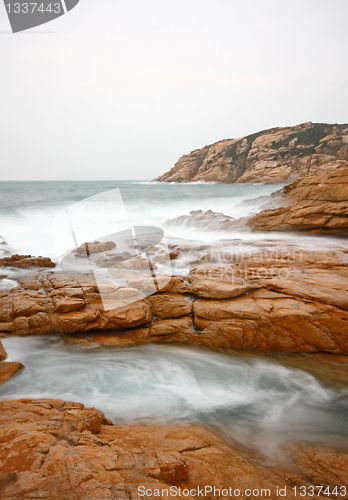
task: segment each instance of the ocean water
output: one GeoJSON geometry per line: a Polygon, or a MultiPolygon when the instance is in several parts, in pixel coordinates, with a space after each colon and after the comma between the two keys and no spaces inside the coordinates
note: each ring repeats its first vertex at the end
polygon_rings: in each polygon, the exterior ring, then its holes
{"type": "MultiPolygon", "coordinates": [[[[2,339],[10,360],[22,362],[26,368],[13,379],[0,388],[0,399],[43,397],[78,401],[102,410],[117,423],[155,420],[161,423],[177,421],[204,425],[263,455],[265,463],[272,465],[282,458],[284,442],[297,440],[348,449],[348,393],[346,388],[321,380],[302,370],[287,366],[279,360],[272,360],[260,354],[256,357],[249,354],[233,355],[213,353],[192,348],[148,345],[124,350],[116,350],[94,347],[84,348],[64,343],[59,335],[50,337],[10,338],[2,339]]],[[[0,234],[15,252],[58,257],[56,220],[70,205],[78,203],[70,214],[68,232],[74,230],[77,235],[93,234],[93,239],[132,225],[149,225],[163,228],[166,221],[199,209],[220,212],[233,217],[241,217],[257,211],[258,205],[239,204],[246,200],[270,195],[282,185],[225,185],[210,183],[184,184],[162,184],[143,181],[78,181],[72,182],[0,182],[0,234]]],[[[215,240],[239,238],[245,242],[264,239],[296,244],[306,249],[344,244],[332,238],[298,237],[289,234],[261,235],[214,230],[197,230],[182,226],[166,228],[166,235],[171,241],[196,240],[210,243],[215,240]]]]}
{"type": "Polygon", "coordinates": [[[99,408],[118,425],[137,422],[165,424],[176,421],[182,424],[192,423],[205,426],[252,450],[256,450],[263,458],[264,463],[271,465],[285,459],[284,446],[287,442],[301,441],[310,444],[333,446],[343,451],[348,451],[348,388],[320,383],[316,378],[302,370],[285,366],[281,361],[247,353],[231,355],[210,352],[190,347],[148,345],[118,350],[95,347],[84,347],[64,342],[58,335],[49,337],[7,338],[3,342],[11,360],[20,360],[27,368],[1,388],[0,399],[35,398],[54,398],[81,402],[87,406],[99,408]]]}
{"type": "MultiPolygon", "coordinates": [[[[235,206],[247,199],[251,199],[269,195],[284,185],[267,185],[199,183],[190,184],[152,183],[145,181],[77,181],[41,182],[33,181],[31,182],[0,182],[0,234],[17,252],[53,257],[57,256],[53,225],[56,216],[70,205],[111,190],[120,190],[115,195],[115,201],[113,205],[108,198],[103,204],[102,199],[86,201],[79,213],[75,224],[87,231],[92,231],[92,222],[98,226],[96,233],[110,234],[109,228],[125,224],[162,226],[167,220],[186,214],[193,210],[211,210],[235,217],[247,215],[254,209],[235,206]]],[[[172,228],[169,236],[196,238],[208,241],[212,238],[217,239],[227,235],[217,232],[213,236],[207,232],[200,232],[187,228],[172,228]]]]}
{"type": "MultiPolygon", "coordinates": [[[[188,226],[164,226],[165,222],[178,216],[187,215],[194,210],[210,210],[237,218],[257,213],[260,205],[256,200],[260,197],[267,197],[273,192],[281,189],[284,185],[195,183],[186,184],[166,183],[153,183],[146,181],[9,181],[0,183],[0,235],[10,246],[14,252],[56,258],[63,253],[61,242],[64,238],[57,230],[55,220],[69,207],[74,206],[74,218],[66,229],[70,234],[72,229],[81,234],[80,242],[89,241],[131,226],[156,226],[164,229],[167,239],[175,242],[175,239],[189,239],[210,243],[217,240],[239,238],[246,242],[251,240],[270,239],[269,234],[255,233],[239,233],[218,229],[198,230],[188,226]],[[247,200],[254,200],[253,204],[243,203],[247,200]]],[[[286,233],[272,233],[272,240],[290,242],[303,248],[316,249],[319,245],[324,248],[334,245],[347,246],[342,240],[322,237],[293,236],[286,233]]]]}

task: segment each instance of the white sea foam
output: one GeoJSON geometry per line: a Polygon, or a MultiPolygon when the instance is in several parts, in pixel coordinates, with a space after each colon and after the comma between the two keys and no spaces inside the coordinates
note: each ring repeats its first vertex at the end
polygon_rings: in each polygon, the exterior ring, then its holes
{"type": "MultiPolygon", "coordinates": [[[[211,210],[235,217],[240,217],[250,213],[250,208],[234,206],[246,199],[255,198],[261,195],[267,195],[281,186],[227,185],[208,183],[178,184],[138,182],[117,182],[33,183],[0,183],[1,195],[0,212],[1,234],[17,252],[56,257],[56,250],[52,233],[52,223],[59,212],[72,204],[98,193],[102,193],[118,187],[126,210],[126,216],[132,225],[153,225],[161,227],[168,220],[188,213],[193,210],[211,210]]],[[[120,211],[112,212],[109,203],[88,202],[76,209],[74,226],[78,225],[82,234],[93,233],[92,239],[100,231],[100,237],[108,233],[107,229],[116,216],[121,223],[125,217],[120,217],[120,211]],[[92,218],[97,226],[96,232],[92,226],[92,218]]],[[[191,229],[187,228],[187,233],[190,238],[191,229]]],[[[204,239],[209,238],[209,234],[204,234],[204,239]]],[[[182,228],[179,236],[183,236],[182,228]]],[[[171,233],[176,234],[175,229],[171,233]]]]}
{"type": "Polygon", "coordinates": [[[160,423],[176,420],[209,425],[247,446],[255,446],[270,459],[282,444],[288,440],[297,440],[330,444],[348,445],[346,436],[348,395],[346,391],[322,386],[314,377],[303,371],[286,367],[274,361],[269,361],[250,355],[233,356],[206,352],[198,349],[150,345],[121,350],[114,350],[96,347],[89,348],[66,344],[57,337],[43,338],[6,338],[3,342],[11,360],[20,360],[26,368],[2,388],[1,399],[13,399],[25,397],[52,398],[77,401],[101,409],[116,423],[154,419],[160,423]]]}
{"type": "Polygon", "coordinates": [[[110,233],[116,218],[122,224],[158,226],[165,229],[166,236],[172,240],[176,238],[197,240],[210,244],[213,240],[232,239],[240,239],[245,242],[263,239],[288,242],[308,249],[319,248],[329,248],[333,245],[348,246],[342,240],[322,237],[295,236],[288,233],[250,233],[212,229],[194,229],[190,225],[163,227],[166,221],[189,213],[194,210],[210,210],[236,218],[243,217],[258,210],[257,206],[246,204],[238,205],[243,201],[269,195],[275,190],[279,189],[281,185],[233,185],[205,183],[201,184],[184,184],[152,183],[144,181],[118,182],[94,182],[0,183],[1,194],[0,207],[1,234],[10,245],[15,252],[56,258],[58,253],[55,243],[51,225],[58,213],[77,201],[85,199],[95,194],[118,188],[122,197],[125,210],[112,210],[109,203],[97,202],[76,206],[74,225],[78,226],[80,235],[91,235],[92,240],[110,233]]]}

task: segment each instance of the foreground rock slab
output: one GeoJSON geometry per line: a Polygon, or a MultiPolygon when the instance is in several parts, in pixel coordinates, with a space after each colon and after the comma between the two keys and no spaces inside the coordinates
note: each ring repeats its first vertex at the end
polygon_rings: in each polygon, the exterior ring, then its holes
{"type": "MultiPolygon", "coordinates": [[[[170,498],[164,491],[174,487],[192,491],[207,486],[226,489],[252,490],[248,496],[252,500],[260,497],[256,492],[265,489],[269,490],[268,498],[277,499],[277,488],[287,488],[287,498],[294,498],[293,485],[310,484],[310,475],[304,481],[299,474],[288,473],[262,467],[245,458],[212,433],[194,426],[147,426],[121,427],[113,425],[100,410],[84,408],[83,404],[56,400],[26,400],[0,402],[0,499],[96,500],[132,500],[152,497],[140,494],[145,490],[160,491],[156,497],[164,500],[170,498]]],[[[331,462],[333,469],[327,474],[321,470],[320,481],[331,485],[331,480],[346,480],[335,468],[334,452],[326,451],[326,460],[331,462]]],[[[205,498],[211,500],[217,497],[209,490],[205,498]]],[[[305,462],[306,450],[301,449],[300,459],[305,462]]],[[[197,496],[189,493],[185,497],[192,500],[197,496]]]]}

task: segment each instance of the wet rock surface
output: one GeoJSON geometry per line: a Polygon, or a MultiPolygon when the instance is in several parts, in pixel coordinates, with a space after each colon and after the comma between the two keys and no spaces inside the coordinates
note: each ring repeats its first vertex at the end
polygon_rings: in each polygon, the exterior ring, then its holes
{"type": "Polygon", "coordinates": [[[2,336],[15,335],[20,336],[45,334],[54,332],[68,335],[70,339],[94,341],[120,347],[153,341],[169,343],[187,343],[215,349],[255,349],[264,351],[305,352],[325,351],[332,353],[348,353],[348,250],[344,246],[334,246],[328,251],[314,251],[304,250],[284,245],[233,254],[227,251],[217,252],[206,246],[204,251],[193,252],[191,247],[178,249],[181,258],[186,258],[185,250],[192,260],[188,276],[163,277],[163,287],[159,276],[157,283],[160,291],[147,296],[143,293],[151,284],[155,292],[154,282],[151,278],[130,272],[123,275],[124,284],[113,288],[96,281],[93,275],[47,271],[18,278],[19,286],[1,294],[0,331],[2,336]]]}

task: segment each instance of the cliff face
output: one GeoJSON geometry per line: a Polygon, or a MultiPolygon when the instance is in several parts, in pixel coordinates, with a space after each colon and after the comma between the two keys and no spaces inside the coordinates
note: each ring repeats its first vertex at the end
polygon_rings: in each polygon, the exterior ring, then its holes
{"type": "Polygon", "coordinates": [[[161,182],[179,182],[212,181],[224,183],[255,183],[259,182],[270,183],[286,182],[308,174],[315,175],[325,171],[325,164],[348,159],[348,124],[340,125],[334,125],[308,122],[292,127],[276,128],[256,133],[242,138],[230,140],[224,140],[195,151],[180,158],[172,170],[153,180],[161,182]]]}

